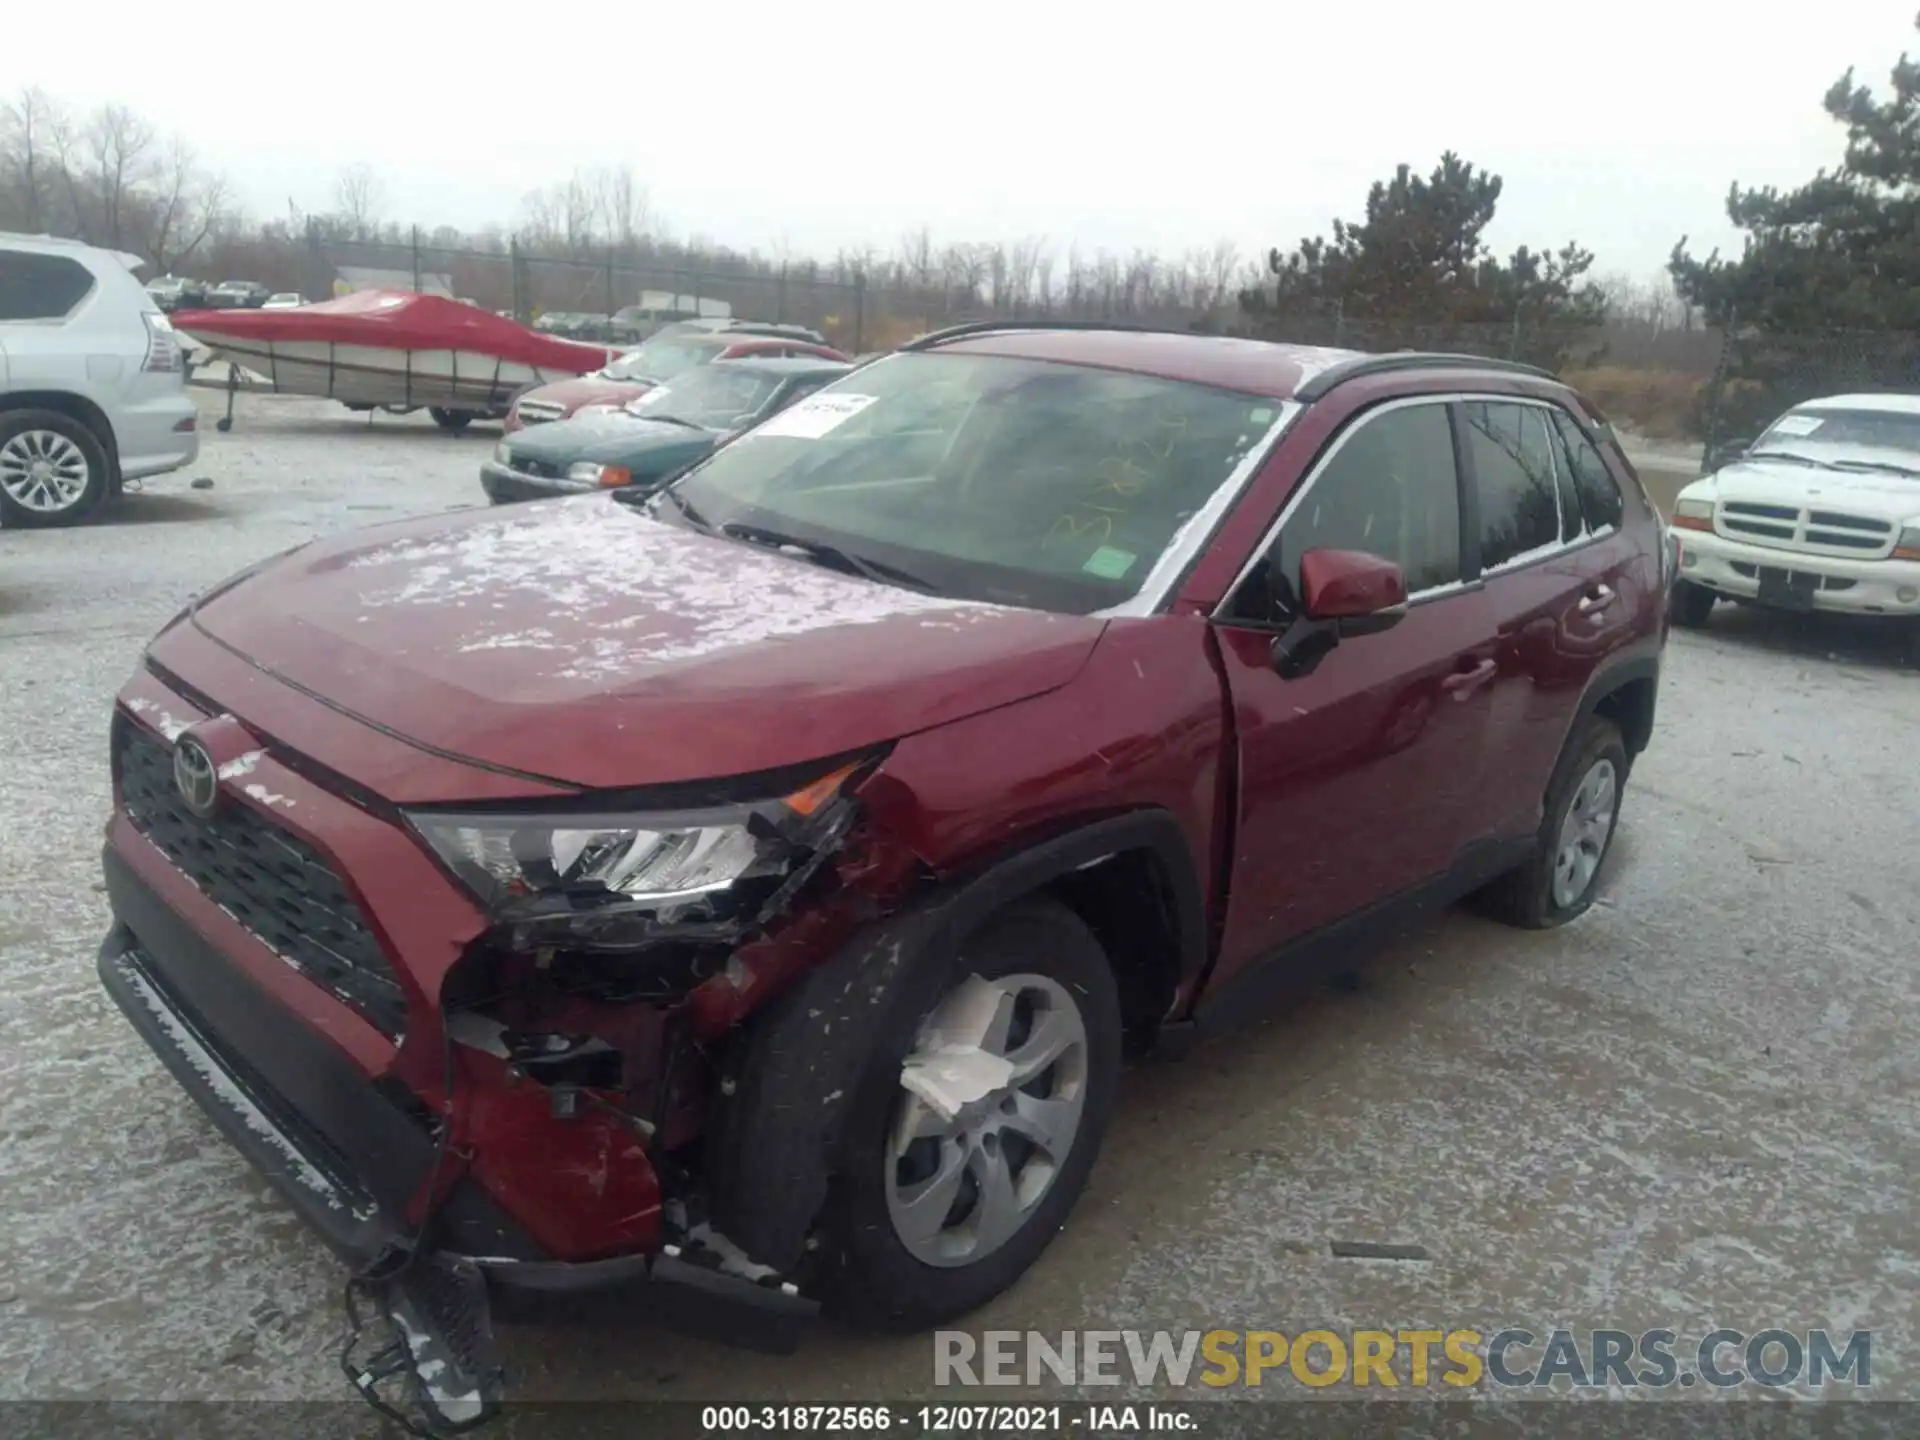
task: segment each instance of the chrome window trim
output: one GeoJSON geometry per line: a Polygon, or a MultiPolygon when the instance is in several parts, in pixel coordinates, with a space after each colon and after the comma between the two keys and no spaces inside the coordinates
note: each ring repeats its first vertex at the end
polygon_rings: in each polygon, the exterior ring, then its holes
{"type": "MultiPolygon", "coordinates": [[[[1174,533],[1132,598],[1090,614],[1095,618],[1136,618],[1162,613],[1193,563],[1207,550],[1224,518],[1241,497],[1306,406],[1294,400],[1274,400],[1278,412],[1272,424],[1196,512],[1174,533]]],[[[1248,395],[1250,402],[1263,397],[1248,395]]]]}
{"type": "MultiPolygon", "coordinates": [[[[1452,405],[1479,402],[1509,403],[1568,413],[1554,401],[1535,396],[1464,391],[1406,396],[1389,400],[1367,411],[1360,421],[1344,430],[1316,461],[1304,480],[1291,496],[1215,606],[1209,618],[1224,623],[1236,623],[1224,611],[1234,597],[1348,440],[1381,415],[1419,405],[1452,405]]],[[[1581,534],[1570,542],[1557,539],[1563,525],[1556,528],[1556,543],[1492,567],[1483,566],[1474,578],[1456,580],[1410,593],[1407,602],[1411,606],[1480,588],[1484,581],[1560,557],[1614,534],[1616,527],[1608,526],[1596,532],[1587,527],[1583,513],[1581,534]]],[[[1558,514],[1558,488],[1556,482],[1556,510],[1558,514]]]]}

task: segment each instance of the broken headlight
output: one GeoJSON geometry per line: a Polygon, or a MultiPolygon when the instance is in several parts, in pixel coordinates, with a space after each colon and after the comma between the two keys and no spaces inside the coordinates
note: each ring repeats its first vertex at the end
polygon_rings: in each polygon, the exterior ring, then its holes
{"type": "Polygon", "coordinates": [[[670,937],[715,938],[769,916],[833,849],[849,817],[840,793],[860,765],[847,765],[779,799],[708,809],[669,812],[623,811],[568,812],[412,811],[407,819],[447,868],[519,942],[549,946],[617,946],[670,937]]]}

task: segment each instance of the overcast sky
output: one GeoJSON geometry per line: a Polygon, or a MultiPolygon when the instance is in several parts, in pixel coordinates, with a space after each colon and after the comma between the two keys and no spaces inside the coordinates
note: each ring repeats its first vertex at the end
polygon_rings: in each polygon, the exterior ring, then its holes
{"type": "Polygon", "coordinates": [[[1426,171],[1449,146],[1507,182],[1490,240],[1503,251],[1576,239],[1598,253],[1600,271],[1657,272],[1678,236],[1738,248],[1722,210],[1728,182],[1794,184],[1839,156],[1842,133],[1819,110],[1825,87],[1850,64],[1877,87],[1913,33],[1913,1],[1828,0],[1799,18],[1688,0],[1551,6],[1537,3],[1103,4],[834,0],[642,5],[332,3],[324,6],[200,3],[176,12],[107,0],[84,7],[84,39],[64,7],[17,0],[0,41],[0,91],[35,82],[73,104],[119,99],[191,138],[255,212],[330,208],[338,170],[365,161],[381,173],[386,218],[467,227],[514,220],[526,192],[578,167],[630,163],[671,232],[795,255],[872,244],[891,251],[903,231],[926,223],[940,240],[1050,235],[1058,247],[1177,252],[1228,238],[1250,257],[1362,212],[1367,186],[1404,160],[1426,171]]]}

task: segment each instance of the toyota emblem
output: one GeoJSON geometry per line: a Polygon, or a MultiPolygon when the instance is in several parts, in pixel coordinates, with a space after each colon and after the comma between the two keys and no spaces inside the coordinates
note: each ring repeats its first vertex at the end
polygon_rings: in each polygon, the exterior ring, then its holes
{"type": "Polygon", "coordinates": [[[187,808],[202,819],[210,818],[217,807],[219,796],[218,778],[212,757],[201,743],[190,736],[183,736],[174,744],[173,773],[176,786],[187,808]]]}

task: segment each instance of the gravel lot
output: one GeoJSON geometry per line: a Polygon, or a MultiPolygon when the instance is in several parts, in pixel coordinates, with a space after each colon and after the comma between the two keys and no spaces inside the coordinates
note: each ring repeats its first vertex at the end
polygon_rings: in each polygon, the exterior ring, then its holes
{"type": "MultiPolygon", "coordinates": [[[[1920,1001],[1913,938],[1920,930],[1919,679],[1880,630],[1740,613],[1674,641],[1655,745],[1634,777],[1606,898],[1587,918],[1558,933],[1520,936],[1457,912],[1364,969],[1363,980],[1174,1063],[1137,1070],[1089,1194],[1042,1266],[969,1328],[1189,1328],[1670,1326],[1694,1338],[1714,1327],[1874,1329],[1873,1395],[1920,1399],[1920,1239],[1910,1195],[1920,1168],[1920,1001]],[[1426,1246],[1427,1264],[1331,1259],[1329,1241],[1390,1240],[1426,1246]]],[[[149,636],[189,595],[254,558],[340,527],[475,504],[489,429],[452,439],[413,419],[360,420],[322,403],[246,397],[235,434],[209,434],[200,464],[130,497],[105,523],[65,532],[0,532],[0,726],[10,738],[0,774],[0,975],[0,1397],[338,1397],[339,1268],[191,1108],[96,987],[92,959],[107,920],[96,854],[108,800],[105,734],[109,703],[149,636]]],[[[523,1397],[870,1398],[927,1391],[932,1349],[924,1338],[859,1339],[824,1328],[793,1358],[764,1360],[634,1325],[508,1328],[503,1344],[523,1397]]]]}

